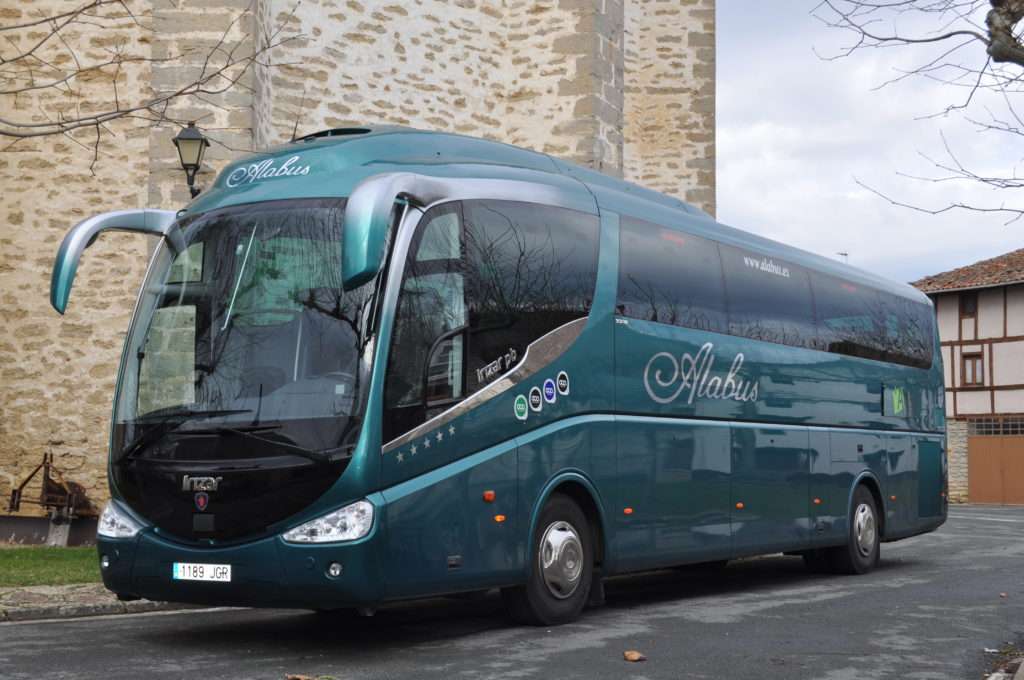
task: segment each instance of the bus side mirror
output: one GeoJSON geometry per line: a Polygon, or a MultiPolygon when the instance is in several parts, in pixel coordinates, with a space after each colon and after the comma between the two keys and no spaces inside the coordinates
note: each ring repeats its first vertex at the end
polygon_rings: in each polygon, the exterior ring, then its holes
{"type": "Polygon", "coordinates": [[[441,199],[451,191],[449,183],[444,180],[411,173],[384,173],[367,178],[359,183],[351,193],[345,208],[342,241],[342,285],[345,290],[351,290],[373,278],[382,266],[388,231],[392,224],[396,207],[402,200],[418,206],[424,206],[441,199]]]}
{"type": "Polygon", "coordinates": [[[81,255],[84,250],[94,242],[101,232],[108,230],[136,232],[168,238],[168,231],[176,216],[175,211],[144,209],[109,212],[94,216],[80,222],[69,231],[62,242],[56,256],[52,273],[50,294],[51,304],[60,315],[65,312],[81,255]]]}
{"type": "Polygon", "coordinates": [[[345,208],[342,241],[342,285],[345,290],[351,290],[368,281],[379,271],[383,263],[388,232],[393,220],[396,202],[403,201],[422,209],[444,199],[454,200],[469,197],[499,200],[520,200],[529,195],[534,202],[570,206],[596,214],[596,202],[574,179],[564,177],[549,185],[520,180],[504,179],[435,177],[406,172],[376,174],[360,182],[351,192],[345,208]]]}

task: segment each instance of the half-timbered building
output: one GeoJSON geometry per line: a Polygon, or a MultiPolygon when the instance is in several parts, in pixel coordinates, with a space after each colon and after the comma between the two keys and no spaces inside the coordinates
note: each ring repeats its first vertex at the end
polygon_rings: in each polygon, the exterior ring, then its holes
{"type": "Polygon", "coordinates": [[[997,257],[924,278],[913,284],[932,298],[935,304],[945,372],[950,498],[980,503],[1024,504],[1024,248],[997,257]]]}

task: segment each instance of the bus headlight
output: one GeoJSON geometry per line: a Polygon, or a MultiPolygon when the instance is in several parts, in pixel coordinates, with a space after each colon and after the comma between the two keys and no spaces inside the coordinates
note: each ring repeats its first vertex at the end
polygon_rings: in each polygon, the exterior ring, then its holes
{"type": "Polygon", "coordinates": [[[142,526],[118,507],[114,501],[108,501],[99,519],[97,526],[97,534],[102,537],[123,539],[133,537],[141,530],[142,526]]]}
{"type": "Polygon", "coordinates": [[[374,507],[369,501],[361,500],[316,519],[307,522],[284,533],[282,537],[285,541],[295,543],[324,543],[356,540],[367,535],[373,525],[374,507]]]}

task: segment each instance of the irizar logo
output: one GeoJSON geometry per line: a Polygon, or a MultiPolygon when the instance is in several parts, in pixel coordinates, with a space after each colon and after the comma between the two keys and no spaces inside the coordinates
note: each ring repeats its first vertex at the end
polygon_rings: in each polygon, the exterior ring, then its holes
{"type": "Polygon", "coordinates": [[[219,484],[223,479],[223,477],[213,477],[209,476],[197,477],[193,477],[185,474],[182,479],[182,491],[203,492],[217,491],[219,484]]]}
{"type": "Polygon", "coordinates": [[[685,352],[678,360],[669,352],[660,352],[651,357],[647,363],[643,373],[644,386],[651,399],[660,404],[669,404],[685,393],[686,403],[691,404],[698,398],[752,402],[758,399],[758,382],[740,375],[744,361],[743,353],[736,353],[726,376],[712,375],[715,359],[713,343],[709,342],[703,345],[695,356],[685,352]]]}

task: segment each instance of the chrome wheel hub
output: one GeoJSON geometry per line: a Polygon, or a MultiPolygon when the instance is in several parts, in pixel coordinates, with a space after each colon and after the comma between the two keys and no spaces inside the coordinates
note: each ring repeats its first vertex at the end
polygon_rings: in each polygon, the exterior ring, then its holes
{"type": "Polygon", "coordinates": [[[860,504],[857,508],[854,514],[854,533],[858,551],[863,557],[867,557],[873,552],[876,540],[876,523],[873,509],[867,504],[860,504]]]}
{"type": "Polygon", "coordinates": [[[558,521],[549,525],[543,533],[540,543],[538,556],[540,572],[549,591],[555,598],[562,599],[570,597],[579,586],[583,570],[584,553],[579,535],[572,525],[564,521],[558,521]]]}

